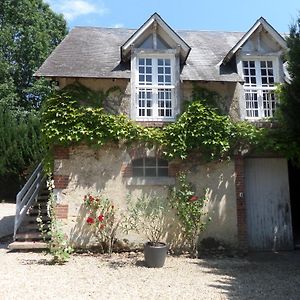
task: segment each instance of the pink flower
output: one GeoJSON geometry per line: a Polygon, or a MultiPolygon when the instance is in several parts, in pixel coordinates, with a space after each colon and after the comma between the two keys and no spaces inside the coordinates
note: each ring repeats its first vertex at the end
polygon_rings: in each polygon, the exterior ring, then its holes
{"type": "Polygon", "coordinates": [[[89,197],[90,202],[91,201],[95,200],[94,199],[94,198],[91,194],[89,197]]]}
{"type": "Polygon", "coordinates": [[[88,217],[86,221],[89,225],[93,224],[95,221],[93,217],[88,217]]]}
{"type": "Polygon", "coordinates": [[[194,195],[195,196],[192,196],[190,197],[189,202],[194,202],[198,200],[198,197],[194,195]]]}
{"type": "Polygon", "coordinates": [[[102,214],[98,216],[98,219],[101,223],[104,219],[104,216],[102,214]]]}

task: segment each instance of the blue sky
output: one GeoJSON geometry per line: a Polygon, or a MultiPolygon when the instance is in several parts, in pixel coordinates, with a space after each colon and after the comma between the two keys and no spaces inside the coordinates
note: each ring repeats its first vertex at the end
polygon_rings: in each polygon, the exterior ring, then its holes
{"type": "Polygon", "coordinates": [[[252,0],[248,1],[236,0],[187,0],[183,1],[179,0],[45,0],[55,12],[63,13],[68,23],[70,29],[75,26],[123,27],[128,28],[137,28],[143,24],[154,12],[158,12],[165,21],[174,29],[211,30],[234,31],[247,31],[260,16],[263,16],[274,28],[280,32],[288,32],[290,24],[296,20],[300,10],[300,0],[288,0],[284,1],[276,0],[252,0]]]}

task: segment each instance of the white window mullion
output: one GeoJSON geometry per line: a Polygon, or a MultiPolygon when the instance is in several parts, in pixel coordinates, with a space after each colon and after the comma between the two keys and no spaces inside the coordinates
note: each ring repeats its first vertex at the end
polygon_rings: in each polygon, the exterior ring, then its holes
{"type": "Polygon", "coordinates": [[[153,118],[156,119],[158,118],[158,92],[157,88],[153,88],[153,118]]]}
{"type": "Polygon", "coordinates": [[[263,99],[262,90],[260,87],[258,90],[257,88],[258,100],[258,108],[259,118],[263,118],[263,99]]]}

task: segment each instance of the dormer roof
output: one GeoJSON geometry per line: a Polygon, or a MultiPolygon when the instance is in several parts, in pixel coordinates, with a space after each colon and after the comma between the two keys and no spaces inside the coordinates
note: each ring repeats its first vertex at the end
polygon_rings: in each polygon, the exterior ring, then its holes
{"type": "Polygon", "coordinates": [[[145,40],[151,35],[154,34],[158,36],[169,48],[176,49],[180,56],[180,60],[182,64],[185,63],[191,49],[189,45],[161,18],[159,14],[154,13],[141,27],[134,32],[130,37],[121,47],[121,61],[128,61],[131,55],[132,48],[136,48],[140,47],[145,40]]]}
{"type": "Polygon", "coordinates": [[[274,40],[282,50],[287,50],[287,47],[286,42],[282,36],[262,17],[260,17],[250,29],[243,36],[226,55],[223,60],[223,64],[225,64],[230,61],[233,56],[257,33],[264,29],[267,34],[269,34],[270,38],[274,40]]]}

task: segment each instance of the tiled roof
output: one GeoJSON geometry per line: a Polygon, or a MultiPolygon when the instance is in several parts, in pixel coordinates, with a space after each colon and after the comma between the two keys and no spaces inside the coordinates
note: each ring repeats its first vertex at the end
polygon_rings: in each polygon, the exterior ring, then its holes
{"type": "MultiPolygon", "coordinates": [[[[75,27],[52,53],[37,71],[34,76],[57,77],[109,78],[130,78],[130,65],[120,62],[120,46],[136,31],[131,29],[115,28],[75,27]]],[[[191,47],[191,51],[181,73],[181,80],[188,80],[221,81],[240,81],[241,79],[237,74],[235,68],[228,66],[220,68],[221,61],[243,36],[243,33],[237,32],[220,32],[198,31],[177,31],[178,35],[191,47]]]]}

